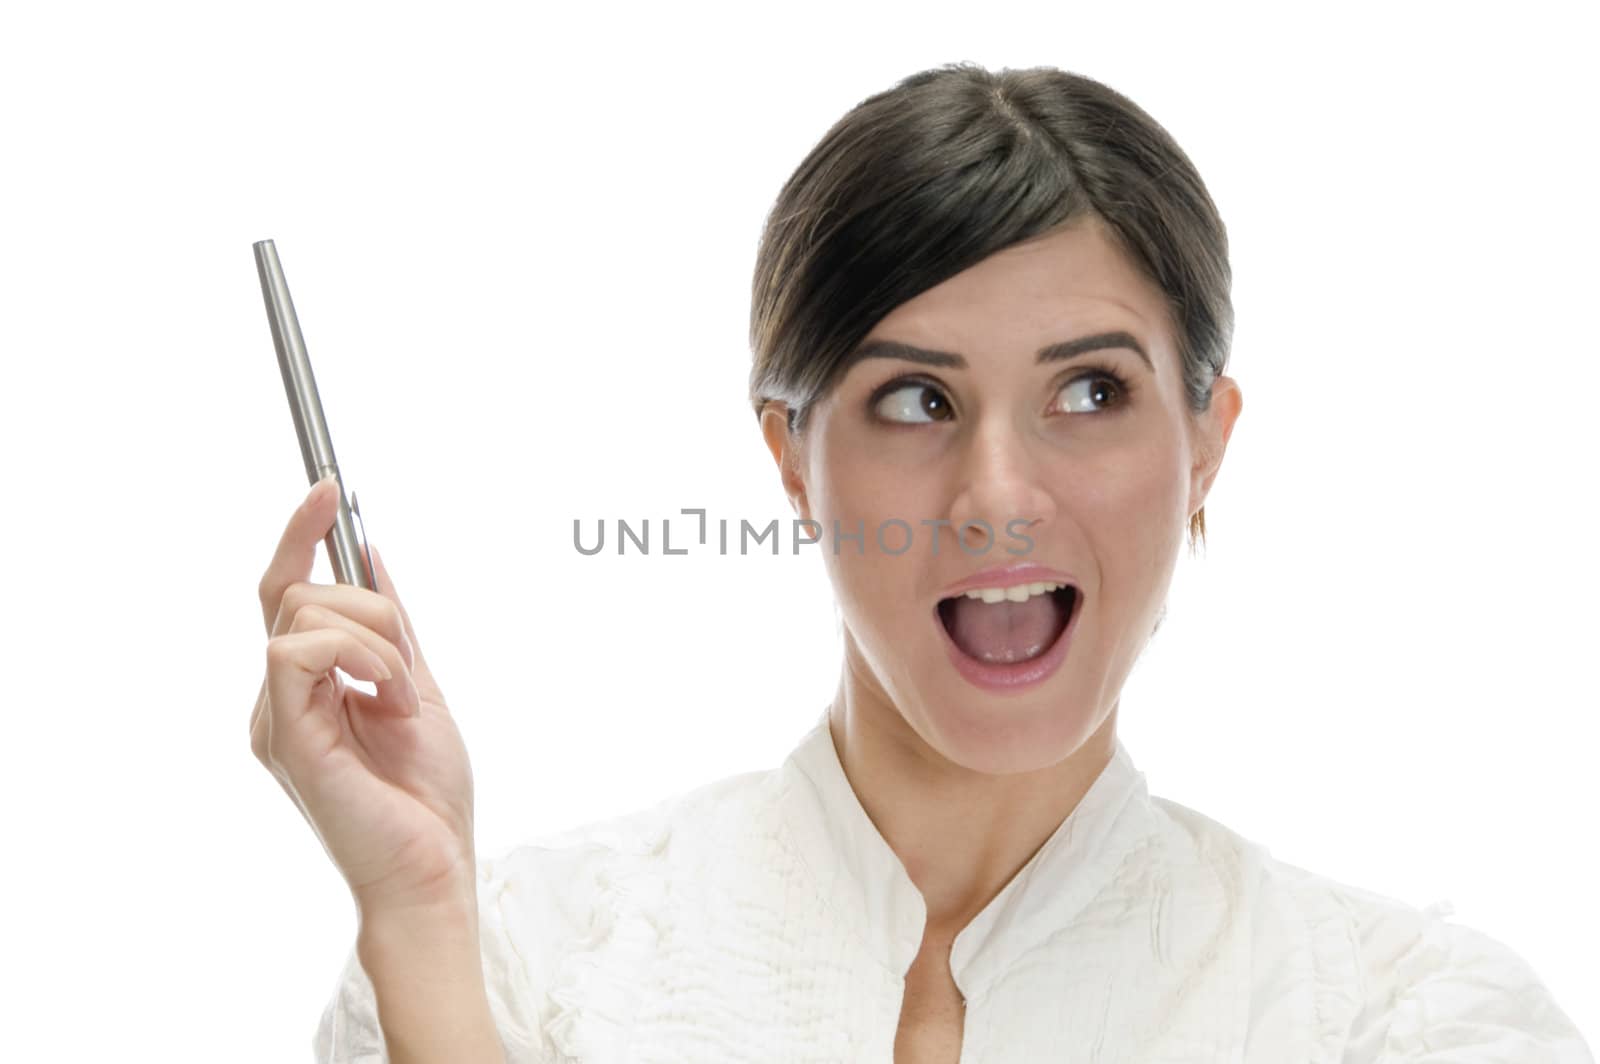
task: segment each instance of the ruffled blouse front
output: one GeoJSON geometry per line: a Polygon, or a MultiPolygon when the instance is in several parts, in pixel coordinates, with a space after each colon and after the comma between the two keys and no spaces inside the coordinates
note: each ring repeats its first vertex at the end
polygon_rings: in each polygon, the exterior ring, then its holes
{"type": "MultiPolygon", "coordinates": [[[[953,941],[949,967],[965,1001],[961,1064],[1056,1060],[1252,1064],[1489,1064],[1595,1064],[1583,1040],[1521,957],[1481,932],[1447,921],[1448,905],[1422,910],[1288,866],[1213,820],[1150,793],[1120,741],[1107,767],[1043,846],[953,941]]],[[[646,1062],[869,1062],[891,1064],[907,972],[920,947],[927,912],[922,896],[861,805],[843,772],[824,711],[781,766],[721,779],[641,811],[543,838],[479,863],[480,930],[491,1007],[510,1064],[646,1062]]],[[[315,1034],[319,1064],[386,1061],[371,988],[352,950],[315,1034]]]]}

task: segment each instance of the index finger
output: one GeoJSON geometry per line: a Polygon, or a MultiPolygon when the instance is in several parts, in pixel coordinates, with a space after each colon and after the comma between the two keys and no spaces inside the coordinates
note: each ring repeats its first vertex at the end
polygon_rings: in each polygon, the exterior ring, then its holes
{"type": "Polygon", "coordinates": [[[330,506],[330,499],[337,500],[337,478],[330,474],[311,487],[306,497],[288,520],[273,557],[259,583],[258,590],[266,631],[270,635],[285,591],[291,584],[308,580],[312,574],[317,547],[333,525],[336,502],[330,506]]]}

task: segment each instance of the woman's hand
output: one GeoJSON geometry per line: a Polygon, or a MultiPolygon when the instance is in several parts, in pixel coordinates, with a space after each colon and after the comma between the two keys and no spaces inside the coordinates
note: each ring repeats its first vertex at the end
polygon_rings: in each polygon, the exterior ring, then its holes
{"type": "Polygon", "coordinates": [[[250,721],[251,749],[298,806],[349,885],[363,919],[458,906],[476,907],[472,777],[466,749],[423,654],[414,628],[376,549],[371,550],[378,590],[308,583],[318,546],[332,526],[337,508],[337,483],[331,476],[316,484],[291,517],[258,589],[267,633],[265,678],[250,721]],[[376,698],[346,685],[334,666],[377,685],[376,698]]]}

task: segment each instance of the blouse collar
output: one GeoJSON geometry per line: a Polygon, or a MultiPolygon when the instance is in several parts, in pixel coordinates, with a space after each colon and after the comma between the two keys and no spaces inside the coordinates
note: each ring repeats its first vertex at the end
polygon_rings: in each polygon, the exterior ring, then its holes
{"type": "MultiPolygon", "coordinates": [[[[1067,928],[1117,872],[1125,857],[1144,843],[1155,824],[1145,781],[1119,737],[1111,759],[1081,800],[1034,855],[955,939],[949,956],[952,975],[965,999],[979,995],[1021,956],[1067,928]]],[[[920,949],[926,917],[925,901],[900,860],[868,816],[846,777],[828,726],[827,709],[779,769],[784,822],[827,903],[882,965],[903,978],[920,949]]]]}

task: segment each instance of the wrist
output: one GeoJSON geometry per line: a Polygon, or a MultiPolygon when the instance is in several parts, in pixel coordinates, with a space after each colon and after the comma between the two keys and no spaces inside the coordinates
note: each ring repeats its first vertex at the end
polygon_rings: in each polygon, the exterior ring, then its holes
{"type": "Polygon", "coordinates": [[[371,906],[359,908],[357,950],[365,966],[372,967],[367,962],[385,967],[412,957],[425,956],[437,961],[450,956],[479,956],[478,915],[475,896],[423,904],[381,907],[371,906]]]}
{"type": "Polygon", "coordinates": [[[372,924],[385,927],[404,926],[418,921],[433,924],[446,924],[460,920],[466,914],[475,914],[477,907],[477,868],[474,860],[469,857],[445,873],[433,877],[426,882],[402,885],[384,884],[366,887],[352,893],[361,926],[372,924]]]}

